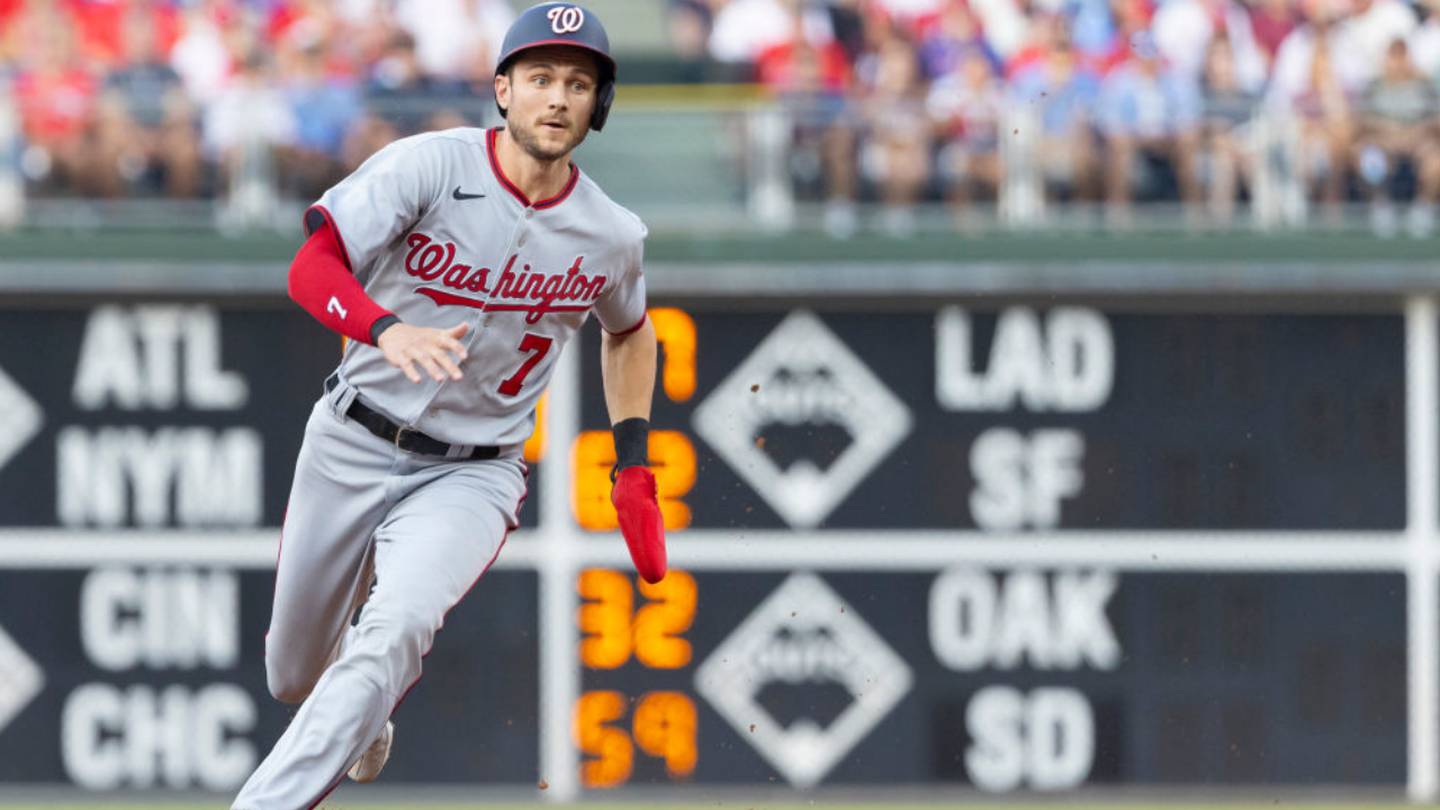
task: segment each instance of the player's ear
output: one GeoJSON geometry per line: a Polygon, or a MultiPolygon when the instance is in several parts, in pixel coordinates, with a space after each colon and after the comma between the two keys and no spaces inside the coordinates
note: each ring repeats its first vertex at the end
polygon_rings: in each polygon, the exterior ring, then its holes
{"type": "Polygon", "coordinates": [[[498,72],[494,77],[494,94],[496,102],[503,116],[507,111],[510,104],[510,98],[511,80],[510,71],[507,70],[502,72],[498,72]]]}

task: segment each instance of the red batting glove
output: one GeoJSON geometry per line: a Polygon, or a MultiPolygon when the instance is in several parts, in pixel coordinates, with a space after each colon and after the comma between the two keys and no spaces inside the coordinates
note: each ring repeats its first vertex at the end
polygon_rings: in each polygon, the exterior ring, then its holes
{"type": "Polygon", "coordinates": [[[616,509],[620,528],[637,571],[645,581],[655,585],[666,576],[667,566],[663,518],[658,505],[656,483],[653,473],[645,466],[631,466],[617,472],[610,499],[616,509]]]}

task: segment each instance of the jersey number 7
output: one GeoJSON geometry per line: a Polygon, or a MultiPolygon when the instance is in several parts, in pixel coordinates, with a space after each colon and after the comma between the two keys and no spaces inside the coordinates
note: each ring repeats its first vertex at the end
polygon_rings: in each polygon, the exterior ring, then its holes
{"type": "Polygon", "coordinates": [[[526,378],[530,373],[548,353],[553,343],[553,338],[542,336],[526,332],[518,348],[521,353],[528,352],[533,353],[521,365],[516,373],[502,382],[499,387],[499,393],[505,396],[512,397],[520,392],[526,378]]]}

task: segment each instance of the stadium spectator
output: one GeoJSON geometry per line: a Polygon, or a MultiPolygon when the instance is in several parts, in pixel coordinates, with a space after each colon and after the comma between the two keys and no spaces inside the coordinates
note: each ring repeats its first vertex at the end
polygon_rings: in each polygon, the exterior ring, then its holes
{"type": "MultiPolygon", "coordinates": [[[[1265,166],[1294,173],[1334,214],[1349,193],[1382,205],[1413,177],[1419,189],[1411,226],[1422,230],[1436,194],[1431,170],[1436,126],[1413,118],[1419,99],[1440,83],[1440,0],[1207,0],[654,0],[667,5],[674,48],[685,77],[753,77],[787,107],[793,124],[789,170],[799,197],[826,201],[826,226],[836,234],[854,232],[858,199],[882,202],[884,228],[905,234],[918,201],[947,200],[961,221],[975,199],[1044,180],[1050,194],[1105,201],[1121,217],[1136,193],[1178,196],[1192,213],[1204,198],[1214,219],[1227,223],[1259,165],[1257,148],[1271,149],[1265,166]],[[1263,99],[1264,126],[1252,126],[1257,95],[1263,99]],[[1408,58],[1390,43],[1405,41],[1408,58]]],[[[27,172],[58,191],[109,196],[161,193],[181,197],[205,194],[263,152],[291,194],[308,195],[395,138],[443,126],[490,123],[491,62],[518,0],[0,0],[0,80],[8,76],[25,135],[27,172]],[[256,53],[273,54],[276,65],[260,64],[256,53]]]]}
{"type": "Polygon", "coordinates": [[[1004,110],[1004,93],[989,49],[976,46],[960,55],[958,67],[942,77],[931,86],[927,99],[927,109],[941,145],[937,158],[939,175],[953,209],[957,225],[968,229],[975,220],[970,216],[972,193],[976,188],[984,188],[992,194],[998,193],[1002,171],[999,156],[999,129],[1004,110]]]}
{"type": "Polygon", "coordinates": [[[1104,79],[1098,101],[1098,122],[1106,143],[1107,216],[1118,225],[1128,221],[1138,167],[1163,163],[1172,170],[1189,215],[1198,214],[1199,191],[1196,162],[1201,107],[1198,88],[1191,78],[1165,63],[1153,39],[1145,35],[1133,39],[1130,58],[1113,69],[1104,79]]]}
{"type": "Polygon", "coordinates": [[[1267,76],[1281,44],[1297,25],[1297,18],[1292,0],[1256,0],[1249,8],[1250,21],[1253,37],[1264,58],[1267,76]]]}
{"type": "Polygon", "coordinates": [[[1440,148],[1436,130],[1437,96],[1435,86],[1413,65],[1405,39],[1396,39],[1389,46],[1380,74],[1365,93],[1357,141],[1357,171],[1372,201],[1372,225],[1383,235],[1393,234],[1397,225],[1391,187],[1401,166],[1408,164],[1415,177],[1416,190],[1406,225],[1414,236],[1427,236],[1435,226],[1435,204],[1440,200],[1440,148]]]}
{"type": "Polygon", "coordinates": [[[505,0],[397,0],[396,18],[414,38],[421,66],[428,75],[443,79],[462,79],[471,71],[471,63],[478,61],[492,66],[498,56],[505,33],[516,14],[505,0]]]}
{"type": "Polygon", "coordinates": [[[721,62],[755,62],[762,53],[793,38],[794,16],[799,15],[803,37],[815,45],[824,45],[836,39],[827,7],[819,0],[729,0],[717,12],[709,43],[710,56],[721,62]]]}
{"type": "Polygon", "coordinates": [[[219,97],[235,67],[239,54],[244,54],[262,46],[259,15],[242,9],[233,9],[218,0],[205,0],[186,9],[181,17],[179,36],[170,51],[170,64],[180,77],[192,101],[203,107],[219,97]]]}
{"type": "Polygon", "coordinates": [[[96,181],[105,196],[140,193],[163,189],[168,195],[181,198],[194,196],[199,192],[202,175],[198,133],[194,124],[195,110],[186,95],[179,76],[167,62],[162,30],[155,28],[153,9],[138,5],[130,8],[119,20],[120,65],[106,75],[95,133],[96,181]]]}
{"type": "Polygon", "coordinates": [[[769,45],[754,57],[756,78],[759,83],[782,93],[812,89],[812,78],[817,78],[825,93],[843,93],[850,80],[850,64],[846,53],[835,39],[823,38],[818,43],[807,36],[805,14],[798,8],[787,13],[785,29],[789,34],[769,45]]]}
{"type": "Polygon", "coordinates": [[[1138,40],[1143,38],[1153,43],[1151,28],[1155,8],[1150,0],[1109,0],[1115,24],[1114,36],[1108,48],[1099,55],[1095,62],[1096,69],[1103,75],[1134,58],[1133,45],[1138,40]]]}
{"type": "Polygon", "coordinates": [[[1419,72],[1433,81],[1440,80],[1440,0],[1422,0],[1421,7],[1424,19],[1422,24],[1413,32],[1408,42],[1411,58],[1419,72]]]}
{"type": "Polygon", "coordinates": [[[1031,38],[1032,19],[1037,16],[1046,16],[1048,12],[1032,16],[1027,0],[968,0],[968,4],[978,19],[988,44],[1002,60],[1008,60],[1025,46],[1031,38]]]}
{"type": "Polygon", "coordinates": [[[316,31],[292,38],[292,46],[281,50],[281,63],[284,68],[280,89],[290,107],[295,126],[294,138],[285,175],[301,198],[316,197],[342,176],[341,149],[346,134],[361,112],[358,89],[348,77],[332,75],[327,68],[328,54],[324,38],[316,31]]]}
{"type": "MultiPolygon", "coordinates": [[[[1012,80],[1026,69],[1045,62],[1057,49],[1074,43],[1065,17],[1055,14],[1043,14],[1036,17],[1028,32],[1028,39],[1019,47],[1007,54],[1002,53],[1005,75],[1012,80]]],[[[1079,52],[1078,45],[1074,45],[1081,62],[1089,64],[1090,59],[1079,52]]],[[[1102,50],[1108,51],[1111,46],[1108,40],[1102,50]]]]}
{"type": "Polygon", "coordinates": [[[384,122],[391,137],[375,146],[382,146],[390,140],[430,129],[429,120],[435,110],[456,105],[467,92],[465,84],[459,81],[437,79],[424,73],[418,59],[413,38],[407,31],[397,29],[392,32],[387,48],[371,66],[363,90],[363,98],[368,117],[384,122]]]}
{"type": "Polygon", "coordinates": [[[1079,50],[1087,59],[1103,57],[1111,48],[1116,36],[1116,22],[1111,10],[1110,0],[1068,0],[1065,6],[1063,18],[1067,21],[1071,38],[1079,50]]]}
{"type": "Polygon", "coordinates": [[[1164,0],[1153,18],[1153,32],[1156,45],[1168,64],[1191,81],[1198,81],[1205,67],[1211,43],[1218,38],[1227,42],[1237,81],[1249,92],[1262,90],[1266,75],[1266,60],[1255,38],[1250,16],[1246,8],[1233,0],[1164,0]]]}
{"type": "Polygon", "coordinates": [[[868,0],[828,0],[823,8],[829,19],[830,33],[843,50],[852,63],[863,53],[866,47],[867,27],[866,13],[868,0]]]}
{"type": "Polygon", "coordinates": [[[173,4],[156,0],[67,0],[64,4],[74,25],[81,48],[98,67],[112,68],[128,62],[127,27],[137,24],[137,19],[149,29],[149,36],[155,40],[160,53],[168,53],[179,35],[179,13],[173,4]]]}
{"type": "Polygon", "coordinates": [[[930,124],[925,109],[925,89],[919,55],[914,45],[899,32],[893,32],[857,70],[862,84],[861,94],[862,125],[861,174],[877,185],[884,209],[880,226],[893,236],[907,236],[914,228],[914,205],[924,190],[930,174],[930,124]]]}
{"type": "Polygon", "coordinates": [[[793,8],[788,21],[790,38],[762,52],[756,66],[758,79],[771,90],[790,115],[792,126],[788,169],[800,195],[826,199],[825,228],[834,236],[842,238],[853,234],[857,223],[856,210],[855,124],[850,113],[847,93],[851,78],[849,62],[842,47],[834,40],[818,46],[806,37],[801,9],[793,8]]]}
{"type": "Polygon", "coordinates": [[[963,61],[978,53],[990,61],[992,73],[999,70],[1001,63],[999,57],[986,40],[975,17],[966,4],[957,1],[950,3],[939,17],[936,25],[931,26],[920,42],[920,54],[927,79],[935,79],[959,72],[963,61]]]}
{"type": "Polygon", "coordinates": [[[1212,38],[1206,57],[1201,86],[1203,101],[1202,135],[1205,143],[1204,152],[1208,165],[1209,212],[1214,222],[1223,225],[1232,224],[1238,193],[1242,184],[1253,189],[1255,154],[1251,141],[1253,130],[1251,121],[1260,96],[1243,86],[1237,74],[1234,56],[1229,37],[1212,38]]]}
{"type": "Polygon", "coordinates": [[[709,44],[718,10],[725,4],[727,0],[666,0],[666,27],[673,52],[688,64],[702,64],[709,54],[709,44]]]}
{"type": "MultiPolygon", "coordinates": [[[[1039,125],[1040,135],[1034,139],[1035,151],[1034,157],[1047,184],[1073,196],[1091,199],[1095,198],[1098,164],[1097,146],[1093,132],[1093,109],[1100,87],[1098,74],[1088,66],[1062,26],[1037,26],[1040,30],[1050,29],[1053,39],[1040,45],[1034,56],[1013,67],[1009,86],[1010,103],[1016,115],[1033,116],[1039,125]]],[[[1052,16],[1040,19],[1058,19],[1052,16]]]]}
{"type": "Polygon", "coordinates": [[[1347,91],[1362,91],[1377,77],[1388,60],[1387,51],[1393,41],[1408,38],[1418,27],[1418,19],[1411,5],[1405,0],[1351,0],[1352,6],[1337,24],[1337,58],[1343,56],[1342,75],[1347,91]]]}
{"type": "Polygon", "coordinates": [[[264,52],[256,49],[242,59],[235,74],[221,93],[207,108],[204,116],[203,145],[208,158],[216,163],[227,181],[233,183],[238,176],[254,171],[264,172],[295,143],[298,125],[291,107],[273,79],[273,67],[264,52]]]}
{"type": "Polygon", "coordinates": [[[1340,36],[1338,32],[1339,10],[1333,0],[1301,0],[1303,22],[1284,41],[1277,55],[1265,102],[1271,114],[1295,121],[1299,124],[1299,147],[1295,162],[1298,175],[1307,186],[1318,187],[1328,218],[1337,221],[1348,176],[1354,128],[1340,36]]]}
{"type": "Polygon", "coordinates": [[[89,137],[99,86],[94,76],[85,68],[69,21],[59,9],[33,4],[17,24],[24,26],[25,34],[13,88],[14,99],[20,115],[23,134],[33,157],[28,163],[30,171],[38,177],[86,194],[92,188],[92,165],[94,161],[89,137]]]}
{"type": "Polygon", "coordinates": [[[873,5],[888,17],[902,26],[913,30],[937,18],[947,4],[949,0],[872,0],[873,5]]]}

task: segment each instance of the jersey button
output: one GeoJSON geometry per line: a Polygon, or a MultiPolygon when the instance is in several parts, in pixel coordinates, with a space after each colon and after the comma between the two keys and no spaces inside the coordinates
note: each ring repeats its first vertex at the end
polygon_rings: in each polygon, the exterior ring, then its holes
{"type": "Polygon", "coordinates": [[[524,214],[526,219],[532,219],[536,211],[532,208],[526,208],[524,214]]]}

